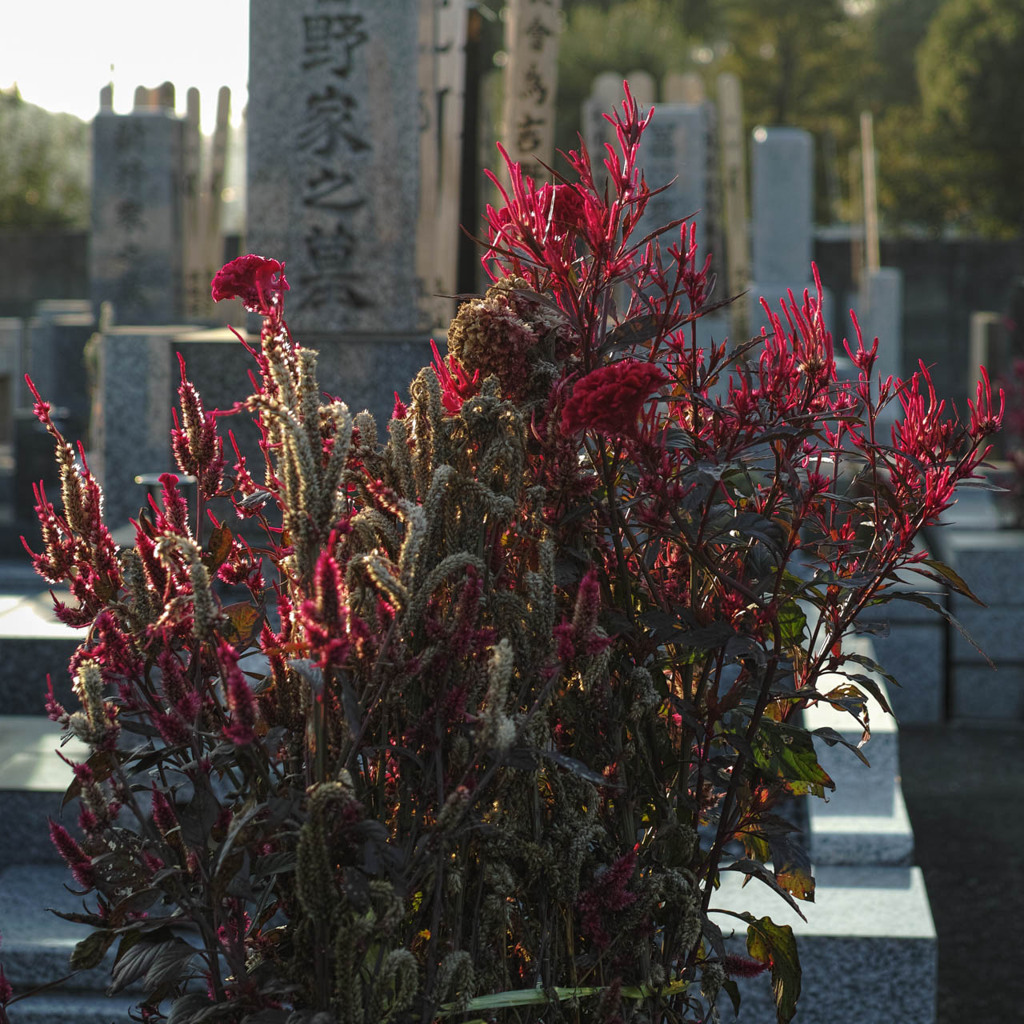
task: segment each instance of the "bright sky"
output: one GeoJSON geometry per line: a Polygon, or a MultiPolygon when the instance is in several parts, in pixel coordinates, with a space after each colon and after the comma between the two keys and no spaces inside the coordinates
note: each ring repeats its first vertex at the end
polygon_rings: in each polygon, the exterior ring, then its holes
{"type": "Polygon", "coordinates": [[[136,85],[154,87],[169,79],[175,84],[177,109],[183,114],[188,87],[200,88],[203,131],[212,131],[218,89],[225,84],[232,90],[231,119],[237,125],[246,99],[248,48],[248,0],[0,0],[0,89],[17,83],[23,99],[53,111],[66,111],[88,120],[99,110],[99,91],[107,82],[114,82],[114,110],[121,113],[130,111],[136,85]]]}

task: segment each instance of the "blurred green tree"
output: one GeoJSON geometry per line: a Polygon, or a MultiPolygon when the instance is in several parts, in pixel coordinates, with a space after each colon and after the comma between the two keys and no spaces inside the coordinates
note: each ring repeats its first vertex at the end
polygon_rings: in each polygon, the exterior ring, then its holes
{"type": "Polygon", "coordinates": [[[89,124],[68,114],[54,114],[25,102],[15,88],[0,93],[0,228],[87,228],[89,219],[89,124]]]}
{"type": "Polygon", "coordinates": [[[1024,226],[1024,10],[1021,0],[945,0],[932,22],[918,52],[918,70],[924,120],[931,152],[956,155],[944,162],[943,173],[956,203],[948,215],[969,230],[1000,236],[1018,235],[1024,226]]]}
{"type": "Polygon", "coordinates": [[[559,50],[556,146],[564,150],[576,147],[581,107],[596,77],[603,72],[614,71],[624,78],[628,73],[640,69],[648,71],[659,83],[669,71],[682,71],[691,69],[689,50],[698,37],[684,27],[688,3],[677,0],[568,0],[564,5],[565,23],[559,50]]]}

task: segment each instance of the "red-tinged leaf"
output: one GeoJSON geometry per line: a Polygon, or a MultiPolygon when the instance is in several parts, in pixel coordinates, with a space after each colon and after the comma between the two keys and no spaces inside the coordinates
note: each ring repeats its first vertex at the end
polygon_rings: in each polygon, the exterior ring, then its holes
{"type": "Polygon", "coordinates": [[[245,647],[252,643],[259,630],[262,619],[261,613],[252,605],[246,602],[242,602],[227,606],[223,610],[227,618],[227,624],[223,631],[223,636],[226,641],[236,647],[245,647]]]}
{"type": "Polygon", "coordinates": [[[768,837],[775,879],[779,885],[799,901],[815,902],[815,881],[812,873],[810,860],[801,843],[797,842],[791,834],[774,834],[768,837]]]}
{"type": "Polygon", "coordinates": [[[230,529],[225,524],[221,524],[212,530],[203,561],[212,574],[224,563],[231,551],[233,537],[230,529]]]}
{"type": "Polygon", "coordinates": [[[747,932],[747,951],[752,958],[770,966],[773,992],[776,1004],[778,1024],[789,1024],[795,1015],[801,988],[801,971],[794,934],[790,925],[778,926],[769,918],[753,919],[750,914],[747,932]]]}

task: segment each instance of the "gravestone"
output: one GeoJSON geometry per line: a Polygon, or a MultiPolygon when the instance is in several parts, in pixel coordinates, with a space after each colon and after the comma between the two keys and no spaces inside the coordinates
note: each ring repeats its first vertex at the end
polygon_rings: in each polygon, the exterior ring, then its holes
{"type": "Polygon", "coordinates": [[[23,388],[22,378],[23,370],[23,327],[21,318],[5,318],[0,318],[0,444],[12,442],[13,434],[13,422],[14,410],[19,404],[20,392],[23,388]]]}
{"type": "Polygon", "coordinates": [[[614,127],[604,116],[620,110],[624,97],[622,76],[614,72],[603,72],[595,78],[589,95],[584,101],[581,108],[581,132],[590,155],[594,182],[599,193],[603,192],[608,180],[608,174],[603,162],[607,157],[606,146],[611,145],[618,153],[618,147],[614,127]]]}
{"type": "Polygon", "coordinates": [[[748,302],[749,324],[755,332],[768,322],[759,301],[763,295],[773,311],[778,312],[780,299],[791,289],[799,304],[805,287],[813,290],[811,265],[813,254],[813,144],[811,135],[806,130],[789,127],[757,127],[752,134],[751,169],[752,173],[751,280],[748,302]]]}
{"type": "Polygon", "coordinates": [[[643,110],[649,110],[656,102],[656,83],[654,77],[647,71],[638,69],[627,73],[626,80],[629,85],[631,94],[643,110]]]}
{"type": "MultiPolygon", "coordinates": [[[[708,251],[711,229],[707,208],[710,178],[712,108],[708,105],[659,104],[641,142],[637,161],[651,190],[673,183],[650,199],[637,235],[638,239],[655,229],[682,217],[696,222],[700,261],[708,251]]],[[[679,228],[660,237],[663,249],[679,240],[679,228]]]]}
{"type": "MultiPolygon", "coordinates": [[[[188,91],[185,129],[184,166],[184,209],[185,313],[187,319],[204,323],[223,321],[227,309],[213,305],[210,290],[212,277],[224,262],[224,244],[222,234],[222,213],[226,163],[229,138],[230,89],[223,87],[219,90],[214,134],[210,140],[204,140],[200,130],[200,92],[193,88],[188,91]]],[[[231,312],[237,315],[239,307],[232,307],[231,312]]]]}
{"type": "Polygon", "coordinates": [[[752,265],[754,281],[794,287],[803,285],[809,279],[813,240],[813,146],[810,134],[802,129],[783,127],[758,127],[753,134],[752,159],[753,185],[752,265]]]}
{"type": "Polygon", "coordinates": [[[890,376],[899,376],[903,374],[902,360],[903,280],[902,271],[897,268],[883,267],[873,270],[869,269],[865,272],[857,314],[862,327],[866,347],[870,345],[876,336],[879,340],[878,356],[874,373],[883,381],[890,376]]]}
{"type": "Polygon", "coordinates": [[[166,108],[145,109],[121,116],[102,109],[93,120],[93,169],[90,262],[91,296],[95,316],[104,300],[113,303],[118,323],[160,324],[172,322],[183,313],[183,214],[182,199],[184,123],[166,108]]]}
{"type": "Polygon", "coordinates": [[[551,177],[544,165],[553,167],[558,44],[560,29],[560,0],[510,0],[506,7],[506,50],[508,57],[503,118],[503,143],[510,157],[521,164],[524,172],[538,182],[551,177]]]}
{"type": "MultiPolygon", "coordinates": [[[[701,269],[708,254],[712,256],[712,276],[723,261],[718,214],[718,154],[714,106],[705,102],[697,104],[659,104],[641,142],[637,161],[651,190],[669,186],[651,197],[635,236],[637,240],[671,222],[686,218],[688,239],[689,224],[696,224],[697,267],[701,269]]],[[[716,311],[701,318],[697,324],[698,341],[704,346],[711,340],[722,342],[729,332],[727,311],[716,311]]],[[[681,227],[677,226],[659,237],[664,259],[670,246],[681,245],[681,227]]],[[[712,303],[725,296],[717,291],[706,299],[712,303]]]]}
{"type": "Polygon", "coordinates": [[[172,369],[170,345],[173,337],[189,329],[183,326],[117,326],[104,331],[98,343],[98,382],[102,399],[98,406],[101,412],[94,426],[92,467],[104,490],[104,518],[110,529],[124,527],[144,503],[144,492],[133,481],[137,474],[174,470],[169,437],[172,421],[171,411],[178,379],[176,369],[172,369]]]}
{"type": "Polygon", "coordinates": [[[669,72],[664,78],[662,88],[662,100],[666,103],[679,103],[694,105],[704,102],[706,98],[703,78],[697,72],[669,72]]]}
{"type": "Polygon", "coordinates": [[[67,408],[69,416],[68,423],[74,437],[83,437],[88,425],[90,405],[85,357],[85,347],[97,324],[90,312],[43,312],[29,319],[27,326],[29,339],[27,372],[45,400],[67,408]]]}
{"type": "Polygon", "coordinates": [[[284,6],[274,0],[251,0],[250,67],[247,176],[248,249],[287,262],[289,323],[296,332],[359,332],[385,335],[415,331],[420,325],[415,262],[419,180],[419,143],[417,89],[417,15],[414,6],[399,0],[296,0],[284,6]]]}

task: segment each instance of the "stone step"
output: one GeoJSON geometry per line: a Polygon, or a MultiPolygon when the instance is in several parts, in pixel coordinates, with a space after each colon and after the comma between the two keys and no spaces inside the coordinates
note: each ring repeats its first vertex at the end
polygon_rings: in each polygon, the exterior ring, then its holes
{"type": "Polygon", "coordinates": [[[48,912],[48,908],[70,911],[81,910],[81,900],[64,887],[71,880],[65,867],[35,865],[9,868],[0,872],[0,933],[3,937],[0,959],[16,996],[27,996],[10,1007],[9,1014],[12,1024],[128,1024],[130,1010],[135,1001],[131,995],[106,996],[113,955],[109,954],[104,964],[94,970],[79,972],[60,984],[34,995],[27,994],[70,976],[69,957],[77,942],[88,935],[89,928],[63,920],[48,912]]]}
{"type": "Polygon", "coordinates": [[[54,992],[47,992],[16,1003],[9,1008],[9,1014],[12,1024],[128,1024],[132,1019],[129,1014],[136,1001],[129,997],[58,990],[54,992]]]}
{"type": "Polygon", "coordinates": [[[62,798],[71,780],[71,770],[56,754],[58,747],[68,760],[81,761],[88,757],[88,747],[77,741],[70,741],[60,749],[60,727],[42,716],[18,716],[0,715],[0,823],[0,869],[18,864],[59,863],[59,858],[49,839],[48,818],[60,819],[62,798]]]}
{"type": "MultiPolygon", "coordinates": [[[[808,847],[812,861],[825,865],[909,865],[913,859],[913,834],[900,786],[898,725],[875,698],[868,693],[867,710],[871,736],[861,750],[871,765],[866,765],[841,743],[830,747],[820,736],[814,739],[819,762],[837,785],[827,800],[807,798],[808,847]]],[[[823,702],[804,710],[804,725],[812,731],[828,727],[856,747],[863,732],[852,716],[823,702]]],[[[872,659],[874,649],[868,637],[856,637],[847,642],[853,652],[872,659]]],[[[847,680],[838,674],[832,679],[823,676],[817,688],[823,693],[847,680]]],[[[885,679],[865,668],[860,671],[872,677],[883,697],[889,699],[885,679]]]]}
{"type": "Polygon", "coordinates": [[[4,562],[0,567],[0,706],[5,714],[44,714],[48,675],[52,679],[55,695],[67,706],[74,706],[68,669],[69,660],[84,636],[84,631],[72,629],[55,620],[51,597],[39,579],[30,577],[30,567],[4,562]]]}
{"type": "MultiPolygon", "coordinates": [[[[47,911],[53,909],[69,912],[82,911],[82,899],[66,887],[74,883],[65,867],[53,865],[20,865],[0,871],[0,934],[3,938],[0,956],[6,974],[16,993],[28,991],[54,982],[70,974],[69,958],[77,943],[90,933],[88,926],[68,922],[47,911]]],[[[113,953],[103,965],[91,971],[79,972],[67,985],[81,991],[96,993],[105,991],[109,983],[109,969],[113,953]]]]}
{"type": "MultiPolygon", "coordinates": [[[[913,867],[859,867],[826,865],[813,870],[817,881],[815,903],[800,903],[806,922],[766,886],[753,881],[741,890],[743,878],[727,871],[711,906],[736,912],[745,911],[794,928],[802,971],[802,990],[796,1019],[802,1024],[934,1024],[936,1011],[937,938],[921,870],[913,867]]],[[[775,1019],[769,973],[750,979],[737,979],[742,998],[739,1024],[758,1024],[775,1019]]],[[[745,926],[727,916],[715,917],[727,934],[736,925],[732,948],[741,955],[745,955],[745,926]]],[[[733,1020],[728,998],[722,998],[723,1021],[733,1020]]]]}

